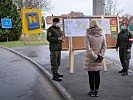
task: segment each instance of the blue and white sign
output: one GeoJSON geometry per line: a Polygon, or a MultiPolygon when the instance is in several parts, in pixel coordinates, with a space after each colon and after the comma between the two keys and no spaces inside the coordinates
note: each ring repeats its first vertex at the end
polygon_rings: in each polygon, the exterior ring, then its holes
{"type": "Polygon", "coordinates": [[[12,22],[10,18],[3,18],[1,19],[2,27],[3,28],[12,28],[12,22]]]}
{"type": "Polygon", "coordinates": [[[31,30],[40,28],[40,26],[38,14],[37,12],[27,12],[26,15],[26,17],[28,25],[28,29],[31,30]]]}

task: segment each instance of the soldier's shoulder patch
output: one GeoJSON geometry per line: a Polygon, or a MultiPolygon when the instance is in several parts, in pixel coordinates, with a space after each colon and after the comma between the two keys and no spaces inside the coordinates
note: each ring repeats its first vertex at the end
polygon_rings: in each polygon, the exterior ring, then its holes
{"type": "Polygon", "coordinates": [[[49,31],[48,36],[52,36],[52,33],[50,32],[49,31]]]}

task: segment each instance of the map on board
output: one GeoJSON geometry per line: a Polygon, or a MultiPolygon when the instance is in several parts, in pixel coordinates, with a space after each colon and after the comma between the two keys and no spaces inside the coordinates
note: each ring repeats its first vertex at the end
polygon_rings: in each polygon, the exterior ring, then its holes
{"type": "Polygon", "coordinates": [[[102,34],[111,34],[110,23],[110,19],[96,19],[99,26],[102,30],[102,34]]]}
{"type": "Polygon", "coordinates": [[[66,37],[73,36],[85,36],[86,32],[86,29],[89,28],[89,19],[64,19],[64,29],[65,35],[66,37]]]}

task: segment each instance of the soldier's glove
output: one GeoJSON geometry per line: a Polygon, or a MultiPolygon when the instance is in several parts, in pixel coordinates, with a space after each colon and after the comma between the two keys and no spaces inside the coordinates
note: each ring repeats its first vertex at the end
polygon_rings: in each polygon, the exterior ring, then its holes
{"type": "Polygon", "coordinates": [[[97,57],[96,62],[98,63],[102,62],[103,58],[102,56],[98,55],[98,59],[97,57]]]}
{"type": "Polygon", "coordinates": [[[62,37],[59,37],[58,40],[60,43],[64,40],[63,39],[62,37]]]}
{"type": "Polygon", "coordinates": [[[131,52],[131,50],[129,49],[127,49],[127,52],[131,52]]]}

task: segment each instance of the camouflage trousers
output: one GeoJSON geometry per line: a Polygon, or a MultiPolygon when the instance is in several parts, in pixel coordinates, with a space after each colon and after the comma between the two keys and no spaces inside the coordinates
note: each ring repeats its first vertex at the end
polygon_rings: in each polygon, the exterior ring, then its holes
{"type": "Polygon", "coordinates": [[[131,52],[127,52],[127,49],[120,49],[119,51],[119,55],[120,61],[122,65],[123,69],[127,69],[128,71],[129,68],[129,64],[131,56],[131,52]]]}
{"type": "Polygon", "coordinates": [[[60,65],[61,59],[61,51],[52,51],[51,50],[50,55],[51,69],[52,73],[57,72],[58,72],[58,69],[60,65]]]}

